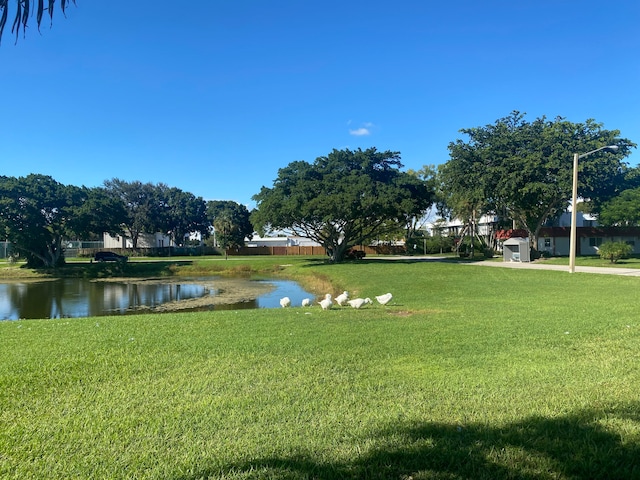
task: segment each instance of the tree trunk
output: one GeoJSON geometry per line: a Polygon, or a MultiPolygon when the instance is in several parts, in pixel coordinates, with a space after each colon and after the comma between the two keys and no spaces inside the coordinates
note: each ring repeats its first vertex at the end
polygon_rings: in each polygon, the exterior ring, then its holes
{"type": "Polygon", "coordinates": [[[21,249],[29,254],[32,260],[28,260],[28,264],[33,267],[53,268],[59,265],[64,258],[62,254],[63,253],[62,244],[62,237],[58,236],[53,238],[52,242],[46,245],[46,251],[40,253],[27,249],[21,249]],[[40,263],[32,263],[36,258],[40,263]]]}
{"type": "Polygon", "coordinates": [[[330,243],[323,245],[332,264],[333,263],[338,263],[344,260],[345,255],[348,248],[348,244],[344,242],[339,243],[330,243]]]}

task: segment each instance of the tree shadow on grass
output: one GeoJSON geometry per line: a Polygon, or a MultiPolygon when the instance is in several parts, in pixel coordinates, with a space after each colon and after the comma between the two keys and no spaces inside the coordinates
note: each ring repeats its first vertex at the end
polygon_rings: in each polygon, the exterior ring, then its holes
{"type": "Polygon", "coordinates": [[[428,263],[436,263],[440,262],[449,261],[447,259],[439,257],[408,257],[368,257],[362,260],[352,262],[354,263],[369,264],[375,263],[382,264],[380,263],[389,264],[405,264],[428,263]]]}
{"type": "Polygon", "coordinates": [[[634,403],[629,405],[578,411],[572,414],[551,418],[533,416],[517,422],[498,427],[479,424],[464,425],[440,423],[398,424],[381,431],[375,440],[384,445],[349,461],[323,462],[310,455],[260,458],[219,469],[198,472],[180,480],[193,480],[203,478],[231,478],[292,480],[307,479],[329,480],[334,479],[505,479],[535,480],[564,478],[577,479],[640,479],[640,404],[634,403]],[[626,439],[621,438],[620,431],[632,431],[626,439]]]}
{"type": "Polygon", "coordinates": [[[334,263],[326,259],[310,259],[308,262],[307,267],[328,266],[332,266],[338,264],[363,265],[370,264],[383,264],[387,265],[394,264],[407,264],[443,262],[448,261],[448,259],[436,257],[431,258],[429,257],[385,257],[381,256],[379,257],[367,257],[363,259],[353,260],[344,260],[338,263],[334,263]]]}
{"type": "Polygon", "coordinates": [[[116,262],[69,263],[63,267],[53,270],[43,270],[42,273],[47,273],[54,277],[63,278],[100,278],[119,277],[136,278],[173,276],[175,267],[190,265],[194,262],[190,260],[180,260],[178,261],[132,261],[124,263],[116,262]]]}

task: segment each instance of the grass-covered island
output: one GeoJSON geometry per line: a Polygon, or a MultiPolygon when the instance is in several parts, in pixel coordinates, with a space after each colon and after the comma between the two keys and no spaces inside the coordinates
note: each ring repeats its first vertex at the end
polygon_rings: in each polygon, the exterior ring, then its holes
{"type": "Polygon", "coordinates": [[[166,275],[228,271],[279,274],[299,281],[317,293],[349,291],[352,296],[371,297],[389,291],[395,295],[391,304],[321,311],[320,307],[160,314],[114,317],[0,322],[0,478],[5,479],[384,479],[549,479],[640,478],[640,306],[637,300],[640,278],[547,271],[486,268],[450,263],[375,260],[333,265],[309,258],[284,257],[203,261],[167,269],[166,275]]]}

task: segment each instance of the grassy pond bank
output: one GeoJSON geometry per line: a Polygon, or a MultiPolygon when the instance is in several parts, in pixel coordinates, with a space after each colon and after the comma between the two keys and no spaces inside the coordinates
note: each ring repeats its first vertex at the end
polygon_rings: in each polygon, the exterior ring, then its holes
{"type": "Polygon", "coordinates": [[[571,479],[640,478],[640,304],[636,301],[640,278],[549,271],[474,267],[449,262],[371,260],[333,265],[318,258],[272,257],[196,261],[178,266],[169,263],[139,267],[152,272],[141,276],[221,274],[270,274],[294,280],[318,295],[348,291],[352,296],[370,297],[392,291],[394,299],[388,306],[370,305],[358,310],[337,307],[325,312],[315,307],[0,322],[0,479],[323,479],[571,479]]]}

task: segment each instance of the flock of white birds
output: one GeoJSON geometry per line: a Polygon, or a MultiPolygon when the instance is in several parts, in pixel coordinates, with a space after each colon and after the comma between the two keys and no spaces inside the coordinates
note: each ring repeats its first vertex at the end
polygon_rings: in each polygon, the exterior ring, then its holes
{"type": "MultiPolygon", "coordinates": [[[[373,301],[369,298],[358,298],[350,299],[348,291],[345,291],[333,298],[331,294],[326,294],[324,298],[317,303],[321,306],[322,310],[330,310],[335,303],[341,307],[348,305],[353,308],[358,309],[368,304],[373,304],[373,301]]],[[[385,294],[374,297],[380,305],[387,305],[392,300],[393,296],[390,292],[385,294]]],[[[280,299],[281,307],[286,308],[291,306],[291,301],[289,297],[284,297],[280,299]]],[[[308,307],[312,306],[312,302],[310,298],[304,298],[301,303],[301,307],[308,307]]]]}

